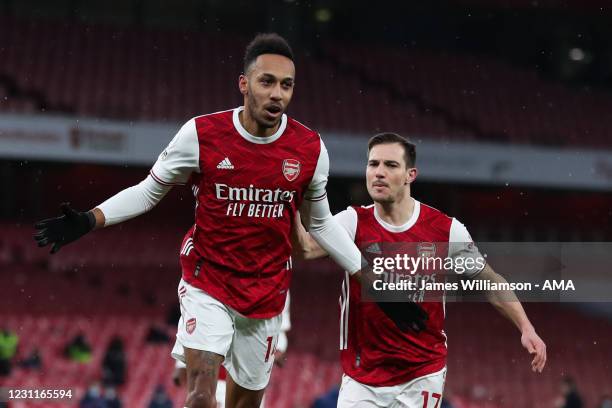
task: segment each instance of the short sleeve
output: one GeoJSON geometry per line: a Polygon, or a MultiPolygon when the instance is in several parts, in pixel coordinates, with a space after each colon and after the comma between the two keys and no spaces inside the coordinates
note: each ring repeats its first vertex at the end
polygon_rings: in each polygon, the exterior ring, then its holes
{"type": "Polygon", "coordinates": [[[329,171],[329,159],[327,150],[322,140],[321,139],[320,151],[318,160],[314,175],[308,187],[304,198],[311,201],[317,201],[326,197],[326,187],[329,171]]]}
{"type": "Polygon", "coordinates": [[[354,242],[356,235],[357,221],[358,219],[356,211],[351,207],[347,207],[347,209],[337,213],[334,217],[337,221],[347,232],[354,242]]]}
{"type": "Polygon", "coordinates": [[[184,124],[163,152],[159,156],[150,173],[154,180],[163,185],[182,185],[186,184],[192,173],[200,171],[199,166],[199,144],[195,124],[195,120],[193,119],[184,124]]]}
{"type": "Polygon", "coordinates": [[[452,258],[455,266],[455,272],[466,277],[473,277],[483,270],[485,265],[484,259],[472,239],[466,227],[453,217],[451,225],[449,240],[449,257],[452,258]]]}

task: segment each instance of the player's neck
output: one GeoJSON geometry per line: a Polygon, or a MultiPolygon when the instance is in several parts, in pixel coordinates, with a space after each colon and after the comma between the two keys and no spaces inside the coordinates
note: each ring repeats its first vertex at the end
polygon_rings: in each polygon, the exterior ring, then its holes
{"type": "Polygon", "coordinates": [[[239,112],[239,120],[243,128],[250,134],[257,137],[267,137],[271,136],[276,133],[280,125],[280,121],[276,126],[272,127],[263,127],[258,124],[251,115],[247,113],[246,109],[239,112]]]}
{"type": "Polygon", "coordinates": [[[398,226],[405,225],[412,216],[415,206],[415,202],[409,193],[394,202],[386,203],[382,203],[376,202],[375,205],[378,216],[384,221],[391,225],[398,226]]]}

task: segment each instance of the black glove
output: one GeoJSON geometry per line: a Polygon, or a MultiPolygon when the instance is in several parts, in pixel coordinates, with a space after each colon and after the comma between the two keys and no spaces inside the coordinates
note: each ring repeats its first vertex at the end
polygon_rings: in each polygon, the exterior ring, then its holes
{"type": "Polygon", "coordinates": [[[416,303],[411,301],[401,302],[386,302],[378,301],[377,304],[382,310],[396,325],[400,331],[405,332],[413,331],[417,333],[425,329],[428,318],[428,314],[416,303]]]}
{"type": "Polygon", "coordinates": [[[43,247],[47,245],[52,244],[51,254],[58,252],[62,246],[74,241],[91,231],[95,226],[95,215],[91,212],[78,212],[71,208],[69,203],[61,203],[60,208],[63,215],[59,217],[46,219],[35,224],[35,229],[39,231],[33,236],[39,247],[43,247]]]}

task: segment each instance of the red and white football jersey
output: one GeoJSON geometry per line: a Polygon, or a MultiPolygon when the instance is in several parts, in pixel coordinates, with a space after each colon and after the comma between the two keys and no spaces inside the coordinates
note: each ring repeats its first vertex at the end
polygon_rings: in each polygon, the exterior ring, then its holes
{"type": "MultiPolygon", "coordinates": [[[[357,280],[346,273],[340,300],[340,338],[341,360],[344,373],[360,383],[372,386],[392,386],[408,382],[416,378],[439,371],[446,366],[447,349],[444,328],[445,305],[443,301],[425,301],[419,304],[429,315],[425,329],[419,333],[411,332],[403,333],[384,313],[375,302],[361,302],[361,286],[357,280]]],[[[463,224],[435,209],[415,201],[414,211],[407,223],[401,226],[395,226],[387,223],[378,216],[374,205],[366,207],[351,207],[335,216],[338,221],[354,239],[364,255],[374,252],[383,255],[383,246],[397,246],[401,243],[418,243],[405,248],[426,248],[437,257],[479,257],[476,246],[467,244],[473,241],[463,224]]],[[[464,271],[466,277],[475,276],[481,269],[473,269],[464,271]]]]}
{"type": "Polygon", "coordinates": [[[314,201],[324,199],[329,165],[326,150],[318,134],[283,114],[278,131],[269,137],[257,137],[248,133],[239,120],[241,108],[197,117],[185,124],[160,156],[151,171],[152,177],[160,183],[168,185],[191,184],[196,200],[195,223],[185,236],[181,249],[180,260],[184,280],[247,317],[264,318],[275,316],[282,312],[289,285],[291,264],[290,257],[291,252],[290,233],[295,213],[305,198],[314,201]]]}

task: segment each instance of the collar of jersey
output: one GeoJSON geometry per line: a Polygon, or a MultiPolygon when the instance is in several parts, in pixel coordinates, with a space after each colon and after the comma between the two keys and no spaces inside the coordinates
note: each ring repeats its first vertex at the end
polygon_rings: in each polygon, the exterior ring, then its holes
{"type": "Polygon", "coordinates": [[[287,123],[287,119],[286,114],[282,114],[280,126],[277,131],[273,135],[266,137],[261,137],[255,136],[251,134],[244,128],[240,122],[239,117],[239,113],[244,110],[243,105],[234,109],[233,114],[233,123],[235,128],[240,135],[245,139],[250,142],[257,144],[266,144],[271,143],[275,141],[280,138],[284,131],[286,127],[287,123]]]}
{"type": "Polygon", "coordinates": [[[385,229],[391,232],[397,233],[404,232],[411,228],[416,222],[419,216],[420,212],[420,202],[414,198],[414,207],[413,212],[410,218],[405,224],[398,226],[393,225],[386,222],[380,218],[375,205],[374,208],[374,214],[375,218],[380,225],[385,229]]]}

